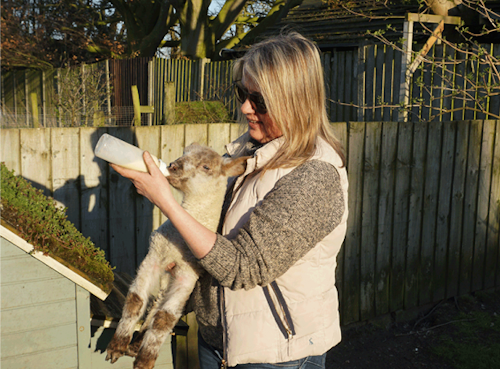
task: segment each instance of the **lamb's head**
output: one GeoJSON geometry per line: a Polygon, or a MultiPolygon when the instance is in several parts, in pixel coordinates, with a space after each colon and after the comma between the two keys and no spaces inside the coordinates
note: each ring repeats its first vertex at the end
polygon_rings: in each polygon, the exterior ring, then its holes
{"type": "Polygon", "coordinates": [[[178,189],[186,195],[204,194],[205,196],[209,196],[216,191],[224,193],[226,189],[227,181],[229,177],[237,176],[243,173],[246,167],[246,161],[249,157],[242,157],[234,159],[223,157],[210,148],[194,143],[185,148],[184,155],[179,158],[170,164],[168,168],[169,172],[168,180],[172,186],[178,189]]]}

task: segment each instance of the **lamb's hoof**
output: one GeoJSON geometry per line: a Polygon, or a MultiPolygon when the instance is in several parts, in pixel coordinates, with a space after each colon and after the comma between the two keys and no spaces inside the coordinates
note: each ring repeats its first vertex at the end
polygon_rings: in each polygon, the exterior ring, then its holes
{"type": "Polygon", "coordinates": [[[136,369],[153,369],[158,355],[159,354],[151,351],[141,350],[141,351],[138,355],[134,361],[133,368],[136,369]]]}
{"type": "Polygon", "coordinates": [[[108,348],[107,353],[105,360],[107,361],[111,361],[112,364],[116,362],[120,357],[124,355],[124,353],[119,351],[109,350],[108,348]]]}
{"type": "Polygon", "coordinates": [[[139,351],[141,344],[141,342],[135,342],[128,346],[126,354],[127,356],[136,357],[139,351]]]}
{"type": "Polygon", "coordinates": [[[138,356],[134,362],[133,367],[135,369],[153,369],[156,359],[151,358],[149,359],[142,359],[139,357],[138,356]]]}
{"type": "Polygon", "coordinates": [[[128,344],[131,338],[123,337],[118,338],[114,336],[110,343],[108,345],[107,349],[106,361],[111,361],[111,363],[115,363],[121,356],[125,355],[128,349],[128,344]]]}

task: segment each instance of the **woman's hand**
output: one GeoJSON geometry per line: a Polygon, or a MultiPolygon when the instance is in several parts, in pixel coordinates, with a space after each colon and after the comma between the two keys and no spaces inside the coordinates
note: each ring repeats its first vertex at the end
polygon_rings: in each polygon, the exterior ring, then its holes
{"type": "Polygon", "coordinates": [[[149,171],[149,173],[140,172],[122,167],[114,164],[110,164],[114,170],[124,177],[130,179],[136,188],[138,193],[144,196],[155,205],[162,209],[167,205],[169,200],[173,200],[173,196],[170,187],[169,182],[159,169],[148,152],[144,152],[143,157],[145,163],[149,171]]]}

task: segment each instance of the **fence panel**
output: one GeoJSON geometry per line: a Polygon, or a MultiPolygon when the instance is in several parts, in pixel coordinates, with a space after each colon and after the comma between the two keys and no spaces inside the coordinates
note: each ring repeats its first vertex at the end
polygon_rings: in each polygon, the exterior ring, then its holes
{"type": "MultiPolygon", "coordinates": [[[[163,86],[165,82],[175,82],[176,102],[196,101],[201,99],[222,101],[236,118],[238,107],[232,91],[232,71],[233,61],[177,60],[154,58],[136,58],[128,60],[112,60],[95,66],[103,69],[108,64],[107,78],[112,91],[112,102],[100,108],[109,115],[112,109],[117,124],[130,125],[133,117],[131,86],[138,85],[141,105],[155,105],[155,113],[151,116],[142,115],[142,125],[161,124],[163,115],[163,86]]],[[[496,85],[498,77],[486,62],[464,52],[459,52],[444,44],[434,46],[420,66],[411,76],[409,116],[410,121],[441,121],[471,119],[497,119],[500,115],[500,94],[496,85]]],[[[349,121],[396,120],[398,113],[402,54],[389,46],[378,44],[327,53],[321,57],[324,69],[328,112],[331,122],[349,121]]],[[[57,71],[23,71],[2,73],[2,126],[33,127],[32,106],[29,93],[36,92],[43,127],[60,126],[62,121],[56,121],[54,93],[58,84],[56,76],[57,71]],[[9,125],[13,118],[16,122],[9,125]]],[[[491,56],[499,57],[500,45],[483,45],[491,56]]],[[[415,45],[415,50],[419,50],[423,45],[415,45]]],[[[108,118],[107,125],[114,124],[108,118]]]]}
{"type": "Polygon", "coordinates": [[[411,181],[412,154],[413,136],[413,125],[409,122],[397,124],[397,146],[394,189],[394,217],[391,225],[392,231],[393,244],[391,258],[392,264],[391,268],[390,295],[390,305],[391,311],[396,311],[404,308],[406,280],[406,257],[408,246],[408,231],[410,208],[410,204],[409,200],[411,181]]]}
{"type": "Polygon", "coordinates": [[[396,164],[398,126],[390,123],[384,122],[382,126],[381,158],[380,161],[380,188],[378,196],[378,209],[376,258],[375,281],[376,290],[375,299],[375,309],[376,315],[381,315],[390,311],[390,297],[392,254],[393,250],[392,239],[392,229],[394,205],[394,192],[396,164]]]}
{"type": "Polygon", "coordinates": [[[360,282],[361,235],[362,231],[363,179],[364,146],[365,136],[365,124],[360,122],[350,122],[348,129],[348,171],[349,189],[348,206],[349,212],[347,237],[344,246],[344,275],[342,279],[342,293],[344,297],[344,303],[341,307],[341,314],[343,320],[348,322],[360,320],[360,292],[359,290],[360,282]]]}
{"type": "Polygon", "coordinates": [[[446,297],[446,292],[447,282],[446,278],[442,278],[443,272],[447,267],[446,262],[447,258],[449,234],[448,232],[450,225],[451,211],[451,199],[453,179],[453,166],[455,150],[456,124],[449,122],[443,122],[441,159],[439,165],[440,169],[439,182],[439,191],[437,201],[436,236],[434,251],[433,279],[435,282],[434,287],[431,292],[433,302],[446,297]]]}
{"type": "MultiPolygon", "coordinates": [[[[80,179],[79,154],[80,136],[78,128],[53,128],[51,131],[51,150],[52,156],[51,160],[52,180],[52,184],[51,188],[54,199],[63,205],[70,202],[72,198],[79,198],[80,194],[80,179]]],[[[68,219],[78,227],[81,227],[80,220],[80,204],[75,202],[71,208],[67,208],[68,219]]]]}
{"type": "Polygon", "coordinates": [[[382,124],[379,122],[370,122],[366,124],[364,152],[364,157],[362,169],[363,173],[362,211],[361,224],[362,228],[361,231],[360,270],[361,274],[360,299],[361,319],[365,320],[375,315],[374,309],[375,289],[375,271],[377,236],[377,224],[379,203],[378,195],[380,191],[380,160],[381,142],[382,124]]]}
{"type": "MultiPolygon", "coordinates": [[[[499,232],[500,193],[500,121],[462,121],[437,123],[367,122],[336,123],[332,127],[348,151],[349,209],[347,237],[338,259],[337,279],[339,289],[342,324],[368,319],[387,313],[433,303],[445,298],[478,290],[500,286],[500,241],[499,232]]],[[[136,192],[132,184],[112,170],[107,163],[94,157],[93,150],[99,136],[107,132],[145,148],[168,162],[180,156],[185,145],[195,141],[209,145],[221,153],[224,144],[242,132],[244,126],[233,124],[213,124],[209,125],[176,125],[151,127],[27,129],[1,129],[1,160],[67,207],[78,228],[105,252],[112,265],[132,275],[146,253],[149,233],[166,219],[163,215],[136,192]]]]}

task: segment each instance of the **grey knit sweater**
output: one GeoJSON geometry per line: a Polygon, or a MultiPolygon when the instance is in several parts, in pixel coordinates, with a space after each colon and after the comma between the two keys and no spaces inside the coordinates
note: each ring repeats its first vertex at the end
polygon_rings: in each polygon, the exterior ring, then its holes
{"type": "Polygon", "coordinates": [[[285,273],[288,269],[334,229],[340,223],[344,210],[344,201],[339,176],[333,165],[317,160],[311,160],[298,167],[278,181],[272,191],[268,193],[261,205],[255,208],[248,221],[240,230],[236,238],[229,240],[218,234],[213,248],[204,258],[199,261],[206,271],[200,278],[191,296],[187,311],[195,311],[201,335],[207,343],[217,348],[222,348],[222,329],[220,316],[219,285],[233,289],[248,289],[266,285],[285,273]]]}

